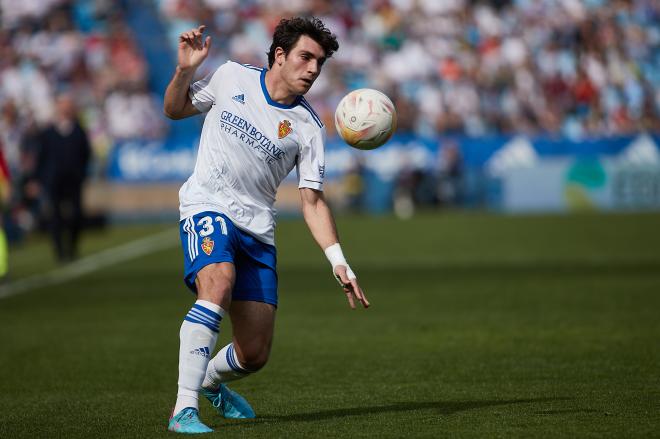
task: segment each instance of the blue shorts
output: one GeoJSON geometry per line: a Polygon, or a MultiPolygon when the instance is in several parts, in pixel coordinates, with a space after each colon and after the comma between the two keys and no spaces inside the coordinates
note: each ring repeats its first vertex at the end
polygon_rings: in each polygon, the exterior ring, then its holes
{"type": "Polygon", "coordinates": [[[198,272],[205,266],[213,263],[230,262],[235,265],[236,277],[232,300],[265,302],[277,306],[277,288],[278,282],[276,270],[276,250],[274,246],[261,242],[251,235],[237,228],[229,218],[222,213],[206,211],[180,221],[180,234],[184,255],[184,281],[193,292],[197,293],[195,281],[198,272]]]}

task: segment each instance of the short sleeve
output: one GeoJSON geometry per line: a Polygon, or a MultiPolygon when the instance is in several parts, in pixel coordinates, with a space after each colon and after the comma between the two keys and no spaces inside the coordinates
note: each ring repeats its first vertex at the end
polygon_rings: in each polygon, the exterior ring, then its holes
{"type": "Polygon", "coordinates": [[[192,83],[189,88],[189,96],[193,105],[201,112],[208,112],[216,100],[216,95],[217,85],[223,82],[228,72],[229,66],[229,62],[227,62],[214,71],[210,73],[204,78],[192,83]]]}
{"type": "Polygon", "coordinates": [[[314,134],[305,144],[301,144],[299,150],[299,154],[296,167],[298,178],[298,188],[309,188],[322,191],[325,170],[324,151],[325,140],[326,134],[324,126],[314,134]]]}

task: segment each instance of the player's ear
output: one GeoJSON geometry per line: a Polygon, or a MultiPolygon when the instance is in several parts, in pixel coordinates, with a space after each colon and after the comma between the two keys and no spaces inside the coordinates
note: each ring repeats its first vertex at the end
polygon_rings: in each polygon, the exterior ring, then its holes
{"type": "Polygon", "coordinates": [[[285,52],[281,47],[277,47],[275,50],[275,62],[280,66],[282,65],[286,57],[286,53],[285,52]]]}

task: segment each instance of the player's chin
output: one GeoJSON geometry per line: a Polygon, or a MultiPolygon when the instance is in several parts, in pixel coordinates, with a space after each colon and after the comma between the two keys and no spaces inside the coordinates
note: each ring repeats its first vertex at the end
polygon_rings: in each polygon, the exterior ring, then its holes
{"type": "Polygon", "coordinates": [[[301,85],[298,90],[297,93],[301,95],[304,94],[309,91],[313,84],[313,82],[300,81],[301,85]]]}

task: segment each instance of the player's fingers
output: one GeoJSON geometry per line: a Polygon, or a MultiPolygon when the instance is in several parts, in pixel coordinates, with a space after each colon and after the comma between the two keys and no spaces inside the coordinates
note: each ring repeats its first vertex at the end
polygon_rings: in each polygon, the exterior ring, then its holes
{"type": "Polygon", "coordinates": [[[361,302],[364,308],[368,308],[370,304],[366,298],[364,292],[358,284],[356,279],[351,279],[351,287],[354,293],[356,298],[361,302]]]}
{"type": "Polygon", "coordinates": [[[355,297],[359,300],[362,301],[362,293],[360,288],[358,284],[357,283],[356,279],[351,279],[349,280],[351,288],[354,293],[355,297]]]}
{"type": "Polygon", "coordinates": [[[208,53],[209,50],[211,45],[211,40],[212,40],[210,36],[207,36],[205,39],[204,45],[202,50],[204,51],[204,54],[208,53]]]}
{"type": "Polygon", "coordinates": [[[357,279],[351,279],[350,289],[352,290],[355,296],[360,302],[363,306],[365,308],[369,307],[369,303],[365,296],[363,291],[358,284],[356,280],[357,279]]]}
{"type": "Polygon", "coordinates": [[[195,41],[196,48],[201,49],[203,48],[202,35],[205,29],[205,25],[201,25],[197,28],[192,30],[192,33],[194,37],[195,41]]]}
{"type": "Polygon", "coordinates": [[[347,275],[346,270],[344,267],[339,267],[338,270],[338,274],[340,278],[341,283],[345,286],[349,286],[351,282],[350,281],[347,275]]]}
{"type": "Polygon", "coordinates": [[[358,286],[359,290],[360,288],[361,298],[362,296],[361,302],[364,308],[368,308],[370,305],[370,304],[364,293],[364,291],[358,286]]]}
{"type": "Polygon", "coordinates": [[[354,300],[353,295],[350,291],[345,290],[347,298],[348,301],[351,308],[354,309],[356,308],[354,300]]]}
{"type": "Polygon", "coordinates": [[[351,294],[353,296],[361,303],[364,308],[368,308],[370,304],[364,295],[364,293],[357,283],[355,279],[351,279],[349,284],[345,288],[344,286],[344,291],[351,294]]]}
{"type": "Polygon", "coordinates": [[[187,32],[186,32],[182,34],[180,38],[181,42],[188,43],[186,44],[192,45],[193,43],[189,33],[187,32]]]}

